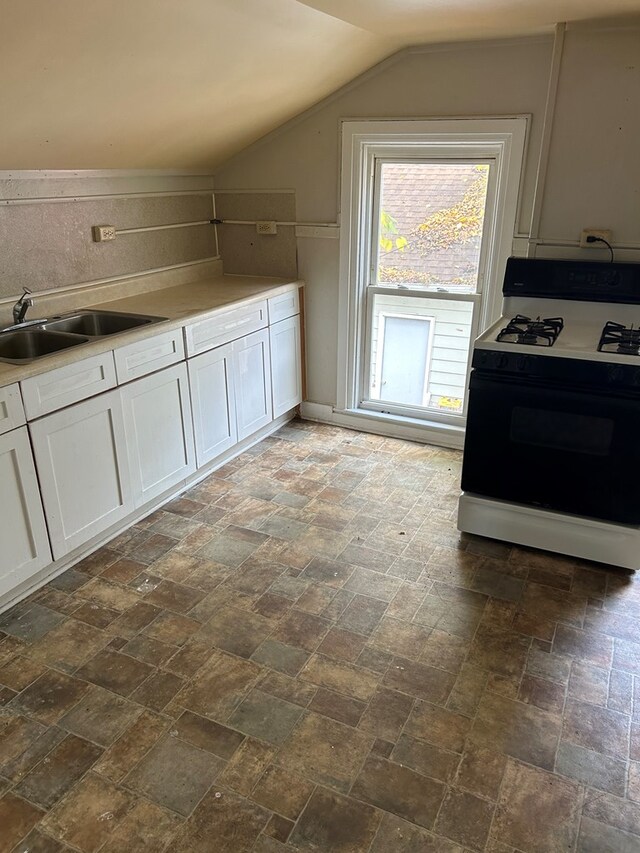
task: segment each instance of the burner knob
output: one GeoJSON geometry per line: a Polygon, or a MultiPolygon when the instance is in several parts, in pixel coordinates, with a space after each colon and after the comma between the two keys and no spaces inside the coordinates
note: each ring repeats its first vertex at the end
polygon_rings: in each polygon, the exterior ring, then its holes
{"type": "Polygon", "coordinates": [[[636,385],[640,385],[640,369],[637,369],[633,375],[632,380],[632,384],[636,385]]]}
{"type": "Polygon", "coordinates": [[[503,353],[504,354],[500,354],[497,360],[497,367],[502,369],[507,367],[508,363],[508,357],[507,355],[503,353]]]}
{"type": "Polygon", "coordinates": [[[518,360],[517,361],[517,368],[522,371],[526,369],[528,365],[529,360],[527,356],[519,356],[518,360]]]}

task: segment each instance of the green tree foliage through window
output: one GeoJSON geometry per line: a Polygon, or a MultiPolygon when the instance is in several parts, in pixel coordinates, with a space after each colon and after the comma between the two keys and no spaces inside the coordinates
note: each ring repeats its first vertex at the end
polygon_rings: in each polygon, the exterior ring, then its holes
{"type": "Polygon", "coordinates": [[[388,252],[394,249],[402,251],[408,243],[407,239],[399,234],[396,219],[387,212],[381,209],[380,219],[379,238],[380,247],[383,251],[388,252]]]}

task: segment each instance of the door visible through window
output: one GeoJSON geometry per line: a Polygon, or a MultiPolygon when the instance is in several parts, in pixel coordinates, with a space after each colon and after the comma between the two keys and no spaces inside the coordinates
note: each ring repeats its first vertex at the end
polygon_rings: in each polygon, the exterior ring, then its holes
{"type": "Polygon", "coordinates": [[[392,316],[380,314],[381,343],[375,349],[380,361],[380,370],[375,372],[372,382],[371,397],[386,401],[406,400],[408,404],[422,406],[427,404],[427,381],[431,334],[431,319],[397,315],[392,316]]]}

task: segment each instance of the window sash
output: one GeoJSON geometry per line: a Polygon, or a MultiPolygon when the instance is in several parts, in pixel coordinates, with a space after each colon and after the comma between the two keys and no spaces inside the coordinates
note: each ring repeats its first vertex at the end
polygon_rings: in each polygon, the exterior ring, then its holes
{"type": "Polygon", "coordinates": [[[459,412],[448,412],[428,406],[418,406],[371,399],[372,362],[373,310],[375,293],[382,293],[389,298],[416,297],[422,299],[438,299],[473,303],[470,339],[468,345],[464,387],[467,388],[471,368],[472,346],[483,325],[488,325],[490,307],[483,298],[485,284],[490,261],[490,248],[494,240],[495,230],[498,161],[494,156],[472,156],[469,150],[457,154],[448,144],[430,156],[418,156],[414,150],[409,156],[382,156],[372,152],[370,156],[370,167],[367,171],[368,179],[365,189],[368,199],[362,206],[363,215],[370,216],[362,236],[368,241],[369,281],[363,294],[365,306],[361,316],[366,328],[360,327],[360,370],[358,380],[359,397],[358,406],[384,412],[448,423],[465,422],[469,394],[464,393],[462,406],[459,412]],[[397,288],[392,285],[381,285],[378,280],[380,218],[382,190],[382,169],[384,165],[397,163],[439,165],[480,164],[489,166],[477,276],[476,291],[471,293],[431,291],[423,288],[397,288]]]}
{"type": "Polygon", "coordinates": [[[427,157],[389,157],[373,156],[373,172],[368,190],[373,196],[371,208],[371,235],[369,243],[370,257],[369,286],[380,286],[378,272],[379,264],[379,229],[381,209],[382,183],[382,169],[385,164],[438,165],[489,165],[489,171],[479,259],[476,293],[481,292],[486,278],[487,252],[494,215],[496,187],[495,175],[497,162],[495,157],[457,157],[453,156],[427,157]]]}
{"type": "MultiPolygon", "coordinates": [[[[468,393],[463,398],[463,404],[460,412],[447,412],[427,406],[418,406],[372,399],[370,395],[372,363],[372,346],[375,294],[381,294],[392,299],[396,298],[415,297],[427,301],[454,301],[469,303],[473,306],[467,356],[465,379],[465,388],[468,389],[473,344],[480,331],[479,323],[482,294],[453,294],[412,289],[400,289],[378,286],[369,286],[366,290],[365,327],[363,336],[363,349],[360,365],[359,387],[360,391],[358,406],[370,410],[459,425],[465,419],[468,402],[468,393]]],[[[386,313],[395,313],[391,307],[385,309],[386,313]]],[[[397,313],[403,316],[407,315],[398,309],[397,313]]],[[[431,326],[435,335],[435,321],[431,326]]],[[[434,341],[429,345],[433,347],[434,341]]]]}

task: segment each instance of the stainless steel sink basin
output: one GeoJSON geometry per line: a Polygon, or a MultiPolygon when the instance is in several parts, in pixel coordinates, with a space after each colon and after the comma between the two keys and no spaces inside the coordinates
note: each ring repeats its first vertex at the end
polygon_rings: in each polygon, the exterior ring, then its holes
{"type": "Polygon", "coordinates": [[[20,331],[0,333],[0,361],[10,363],[21,364],[87,342],[88,338],[84,336],[67,334],[30,328],[20,331]]]}
{"type": "Polygon", "coordinates": [[[43,324],[42,329],[85,335],[91,337],[102,337],[162,321],[167,318],[116,312],[96,311],[82,311],[65,317],[52,319],[43,324]]]}
{"type": "Polygon", "coordinates": [[[92,339],[104,337],[162,321],[168,318],[117,312],[85,310],[47,319],[29,321],[23,325],[12,326],[0,331],[0,362],[19,364],[29,362],[65,349],[85,343],[92,339]]]}

